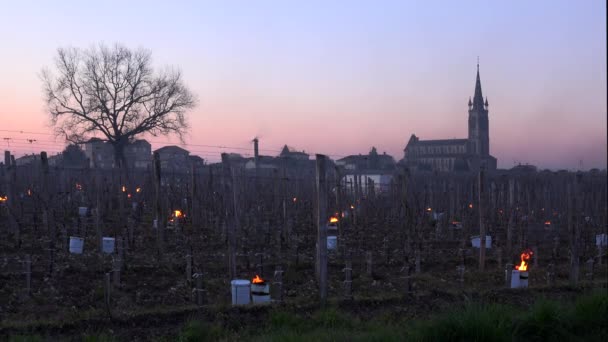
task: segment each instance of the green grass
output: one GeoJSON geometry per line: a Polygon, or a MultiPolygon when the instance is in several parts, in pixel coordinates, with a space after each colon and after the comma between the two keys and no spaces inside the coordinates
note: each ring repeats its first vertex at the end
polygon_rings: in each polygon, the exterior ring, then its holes
{"type": "MultiPolygon", "coordinates": [[[[411,320],[403,317],[401,311],[381,310],[377,316],[356,314],[331,306],[314,312],[293,308],[272,308],[268,311],[261,311],[255,320],[241,321],[244,316],[217,315],[210,323],[199,319],[189,320],[178,335],[166,340],[186,342],[191,341],[289,341],[435,341],[608,341],[608,294],[602,293],[582,297],[574,302],[560,302],[540,300],[530,308],[518,308],[506,305],[491,305],[469,304],[419,320],[411,320]]],[[[50,339],[33,334],[32,336],[12,336],[8,341],[45,341],[50,339]]],[[[103,334],[93,335],[79,339],[86,341],[113,341],[114,337],[103,334]]]]}
{"type": "Polygon", "coordinates": [[[372,320],[364,321],[333,308],[318,311],[309,316],[283,311],[272,312],[264,328],[243,333],[247,340],[258,341],[419,341],[575,341],[597,341],[608,340],[608,295],[600,294],[580,298],[576,303],[561,303],[542,300],[527,310],[504,305],[486,305],[472,304],[422,320],[410,321],[397,317],[382,316],[372,320]]]}

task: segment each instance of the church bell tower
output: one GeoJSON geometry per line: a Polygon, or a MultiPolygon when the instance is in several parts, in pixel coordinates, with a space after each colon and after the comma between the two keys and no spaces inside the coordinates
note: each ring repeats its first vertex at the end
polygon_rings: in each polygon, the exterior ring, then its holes
{"type": "Polygon", "coordinates": [[[473,100],[469,99],[468,107],[469,107],[468,131],[469,149],[469,153],[470,153],[483,158],[489,156],[489,135],[488,112],[488,101],[483,99],[479,71],[479,63],[477,63],[477,72],[475,90],[473,100]]]}

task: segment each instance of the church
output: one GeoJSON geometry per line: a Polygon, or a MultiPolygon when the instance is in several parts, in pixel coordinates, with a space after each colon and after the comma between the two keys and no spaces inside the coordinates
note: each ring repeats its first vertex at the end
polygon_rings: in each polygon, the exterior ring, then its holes
{"type": "Polygon", "coordinates": [[[468,109],[468,139],[421,140],[413,133],[404,150],[404,157],[401,162],[413,170],[449,172],[458,171],[478,171],[481,165],[487,170],[495,170],[497,166],[497,159],[490,155],[489,143],[488,100],[483,98],[478,63],[477,66],[477,74],[473,101],[469,97],[468,109]]]}

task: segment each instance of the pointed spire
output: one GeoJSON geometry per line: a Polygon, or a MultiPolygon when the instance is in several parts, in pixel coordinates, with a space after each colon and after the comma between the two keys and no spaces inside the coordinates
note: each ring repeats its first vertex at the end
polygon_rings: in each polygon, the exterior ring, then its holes
{"type": "Polygon", "coordinates": [[[484,102],[482,94],[481,84],[479,70],[479,62],[478,60],[477,67],[477,72],[475,90],[473,101],[473,109],[483,109],[484,102]]]}
{"type": "Polygon", "coordinates": [[[486,95],[485,104],[484,102],[485,107],[488,107],[488,102],[487,97],[486,95]]]}
{"type": "Polygon", "coordinates": [[[469,109],[472,105],[471,97],[469,97],[468,105],[469,107],[469,109]]]}

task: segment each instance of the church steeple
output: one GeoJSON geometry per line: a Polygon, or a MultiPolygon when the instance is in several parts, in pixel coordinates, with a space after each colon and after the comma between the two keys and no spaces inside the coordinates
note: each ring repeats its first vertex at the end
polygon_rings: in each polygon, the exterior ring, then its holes
{"type": "Polygon", "coordinates": [[[473,101],[473,109],[483,109],[484,107],[484,100],[482,94],[481,84],[479,70],[479,61],[477,64],[477,71],[476,80],[475,91],[473,101]]]}

